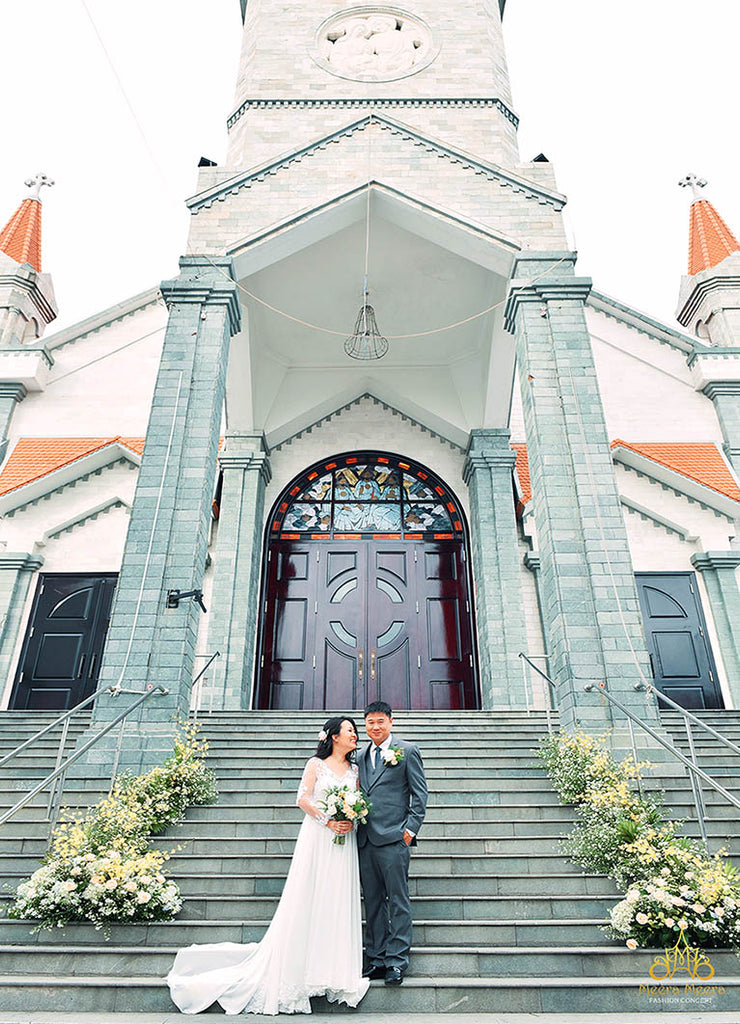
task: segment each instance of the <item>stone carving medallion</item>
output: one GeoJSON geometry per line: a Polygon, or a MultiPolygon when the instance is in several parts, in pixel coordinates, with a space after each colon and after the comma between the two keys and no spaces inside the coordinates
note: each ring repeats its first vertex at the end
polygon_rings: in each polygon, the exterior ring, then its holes
{"type": "Polygon", "coordinates": [[[416,73],[431,63],[437,53],[430,29],[420,19],[398,9],[387,7],[358,7],[335,14],[322,23],[316,33],[313,56],[317,63],[325,70],[339,77],[361,81],[389,81],[416,73]]]}

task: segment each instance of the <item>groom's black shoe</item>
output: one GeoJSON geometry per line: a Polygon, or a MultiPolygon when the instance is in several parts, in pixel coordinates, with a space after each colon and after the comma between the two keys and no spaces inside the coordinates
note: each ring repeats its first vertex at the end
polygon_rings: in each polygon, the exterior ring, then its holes
{"type": "Polygon", "coordinates": [[[377,980],[386,977],[386,968],[382,965],[374,965],[370,964],[363,971],[363,978],[367,978],[371,980],[377,980]]]}
{"type": "Polygon", "coordinates": [[[391,986],[396,986],[401,985],[403,978],[403,972],[398,968],[394,967],[390,967],[385,970],[385,984],[391,986]]]}

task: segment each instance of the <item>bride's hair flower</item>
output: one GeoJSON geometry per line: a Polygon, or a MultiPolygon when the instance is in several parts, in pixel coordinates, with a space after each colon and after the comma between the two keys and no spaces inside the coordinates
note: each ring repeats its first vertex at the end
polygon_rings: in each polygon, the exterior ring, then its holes
{"type": "Polygon", "coordinates": [[[324,742],[327,738],[327,734],[325,730],[321,729],[323,730],[320,730],[317,737],[320,742],[324,742]]]}

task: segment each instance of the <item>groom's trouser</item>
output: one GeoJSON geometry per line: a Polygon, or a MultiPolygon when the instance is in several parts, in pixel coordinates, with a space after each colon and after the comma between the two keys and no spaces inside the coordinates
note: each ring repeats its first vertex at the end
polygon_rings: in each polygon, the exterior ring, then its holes
{"type": "Polygon", "coordinates": [[[365,955],[367,963],[398,968],[403,971],[407,970],[412,936],[412,920],[408,884],[408,873],[410,858],[410,848],[402,841],[377,847],[368,841],[359,851],[360,871],[365,907],[366,929],[365,955]]]}

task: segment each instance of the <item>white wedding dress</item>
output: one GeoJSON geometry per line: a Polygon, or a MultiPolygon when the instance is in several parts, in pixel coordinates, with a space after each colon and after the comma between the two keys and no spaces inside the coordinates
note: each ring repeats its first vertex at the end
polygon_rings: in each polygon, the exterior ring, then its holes
{"type": "Polygon", "coordinates": [[[318,806],[329,789],[340,784],[357,785],[357,768],[352,764],[340,778],[321,759],[311,758],[306,765],[296,801],[307,812],[299,833],[284,889],[270,926],[261,942],[245,945],[230,943],[194,945],[179,951],[167,979],[173,1001],[183,1013],[199,1013],[218,1001],[227,1014],[252,1013],[311,1013],[310,997],[324,995],[330,1000],[356,1006],[365,995],[369,982],[362,978],[362,931],[358,860],[355,830],[345,835],[345,845],[333,844],[334,832],[326,827],[326,817],[318,806]]]}

